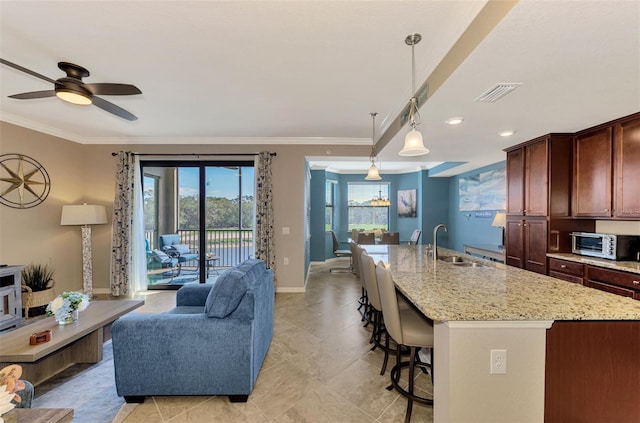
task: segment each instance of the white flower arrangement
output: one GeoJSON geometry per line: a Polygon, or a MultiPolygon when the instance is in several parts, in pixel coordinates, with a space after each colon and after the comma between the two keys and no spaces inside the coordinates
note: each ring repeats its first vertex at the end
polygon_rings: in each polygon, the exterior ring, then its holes
{"type": "Polygon", "coordinates": [[[46,311],[47,315],[54,315],[57,322],[63,322],[71,319],[74,311],[84,311],[89,305],[89,298],[87,295],[80,292],[64,292],[48,304],[46,311]]]}
{"type": "MultiPolygon", "coordinates": [[[[11,402],[14,398],[15,394],[9,391],[5,385],[1,385],[0,388],[0,416],[11,410],[16,406],[11,402]]],[[[0,422],[4,422],[3,418],[0,417],[0,422]]]]}

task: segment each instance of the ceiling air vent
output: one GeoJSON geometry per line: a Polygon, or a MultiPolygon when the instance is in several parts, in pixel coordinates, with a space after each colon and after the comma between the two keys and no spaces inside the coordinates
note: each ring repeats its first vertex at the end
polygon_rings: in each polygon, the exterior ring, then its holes
{"type": "Polygon", "coordinates": [[[523,83],[497,83],[474,100],[477,102],[484,102],[491,103],[495,102],[509,93],[515,89],[523,83]]]}

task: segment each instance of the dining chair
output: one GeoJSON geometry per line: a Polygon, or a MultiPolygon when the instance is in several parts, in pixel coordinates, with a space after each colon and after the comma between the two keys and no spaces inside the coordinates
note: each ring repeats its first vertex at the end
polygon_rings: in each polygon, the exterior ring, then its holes
{"type": "Polygon", "coordinates": [[[417,229],[415,229],[412,234],[409,243],[409,245],[417,245],[418,242],[421,234],[421,230],[417,229]]]}
{"type": "Polygon", "coordinates": [[[357,243],[361,245],[371,245],[375,244],[375,234],[372,232],[361,232],[359,234],[357,243]]]}
{"type": "Polygon", "coordinates": [[[330,272],[337,272],[344,273],[353,271],[353,265],[352,254],[350,250],[339,250],[339,243],[337,239],[336,235],[334,231],[330,231],[332,236],[333,248],[333,254],[338,257],[350,257],[350,262],[349,267],[345,268],[330,268],[330,272]]]}
{"type": "Polygon", "coordinates": [[[399,245],[399,232],[383,232],[381,237],[380,244],[391,245],[399,245]]]}

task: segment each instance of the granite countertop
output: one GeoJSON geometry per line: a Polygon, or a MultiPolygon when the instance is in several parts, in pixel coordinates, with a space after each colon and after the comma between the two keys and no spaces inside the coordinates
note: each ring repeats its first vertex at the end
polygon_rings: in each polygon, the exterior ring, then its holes
{"type": "Polygon", "coordinates": [[[636,261],[617,261],[598,258],[585,256],[569,253],[547,253],[547,257],[555,258],[570,261],[606,268],[616,270],[630,272],[640,274],[640,262],[636,261]]]}
{"type": "Polygon", "coordinates": [[[480,263],[483,267],[463,267],[439,260],[434,264],[425,246],[374,245],[362,247],[376,260],[390,264],[391,272],[398,289],[428,317],[437,321],[530,321],[553,320],[640,320],[640,301],[608,293],[521,269],[481,259],[443,248],[438,248],[439,255],[462,255],[465,260],[480,263]]]}

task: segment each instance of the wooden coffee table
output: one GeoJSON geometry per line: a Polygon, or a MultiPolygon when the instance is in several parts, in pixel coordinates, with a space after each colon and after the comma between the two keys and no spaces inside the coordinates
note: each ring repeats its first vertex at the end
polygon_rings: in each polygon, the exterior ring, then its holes
{"type": "Polygon", "coordinates": [[[139,300],[119,300],[107,301],[93,300],[88,308],[79,314],[79,321],[72,324],[61,326],[56,322],[54,317],[49,317],[24,326],[0,335],[0,368],[10,364],[20,364],[23,369],[22,379],[27,380],[36,385],[44,381],[75,363],[96,363],[102,360],[103,348],[103,343],[111,338],[110,326],[119,317],[143,305],[145,301],[139,300]],[[29,345],[30,334],[43,331],[50,328],[52,332],[51,341],[35,345],[29,345]]]}
{"type": "Polygon", "coordinates": [[[67,423],[72,421],[74,410],[70,408],[32,408],[30,409],[24,408],[22,409],[15,409],[9,412],[4,415],[5,423],[13,422],[20,423],[67,423]]]}

